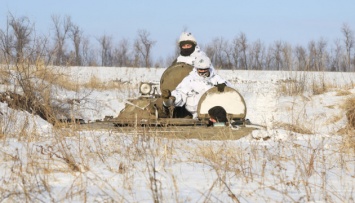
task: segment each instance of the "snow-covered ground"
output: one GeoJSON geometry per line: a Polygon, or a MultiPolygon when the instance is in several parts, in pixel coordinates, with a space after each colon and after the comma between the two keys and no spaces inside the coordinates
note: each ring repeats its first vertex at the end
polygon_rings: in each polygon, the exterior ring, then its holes
{"type": "MultiPolygon", "coordinates": [[[[214,141],[166,139],[159,137],[149,137],[133,132],[126,132],[122,129],[96,131],[55,128],[37,116],[9,108],[6,103],[0,103],[1,148],[0,177],[0,201],[9,202],[27,201],[32,202],[204,202],[354,202],[355,195],[355,167],[354,140],[351,148],[347,147],[354,137],[346,128],[347,120],[345,115],[344,102],[355,95],[355,73],[260,71],[218,70],[219,74],[231,82],[244,98],[247,105],[247,117],[252,122],[266,126],[265,130],[257,130],[240,140],[214,141]],[[302,95],[291,93],[294,91],[301,91],[302,95]]],[[[76,92],[58,88],[53,96],[59,101],[77,100],[81,103],[71,103],[72,113],[88,122],[110,116],[117,116],[128,98],[138,97],[138,86],[141,81],[159,82],[164,69],[145,68],[85,67],[68,67],[63,69],[73,82],[84,83],[94,76],[105,85],[114,82],[121,84],[123,88],[104,90],[92,90],[83,88],[76,92]]],[[[3,85],[0,90],[8,88],[3,85]]]]}

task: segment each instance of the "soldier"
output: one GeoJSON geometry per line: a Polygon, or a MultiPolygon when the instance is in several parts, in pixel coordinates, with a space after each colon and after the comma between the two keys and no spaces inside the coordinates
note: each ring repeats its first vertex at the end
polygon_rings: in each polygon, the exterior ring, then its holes
{"type": "MultiPolygon", "coordinates": [[[[193,62],[197,56],[207,56],[205,52],[203,52],[197,44],[197,42],[195,38],[191,33],[187,32],[183,32],[180,36],[178,44],[180,49],[180,54],[177,58],[173,63],[173,64],[179,62],[183,62],[190,65],[193,65],[193,62]]],[[[213,65],[211,65],[210,69],[214,69],[213,65]]]]}
{"type": "Polygon", "coordinates": [[[226,126],[228,121],[227,117],[227,113],[225,109],[223,107],[219,106],[215,106],[208,110],[208,113],[210,117],[208,126],[220,125],[221,126],[226,126]]]}
{"type": "Polygon", "coordinates": [[[227,81],[215,73],[210,60],[207,56],[203,55],[199,55],[193,62],[194,67],[188,76],[186,76],[176,88],[176,89],[171,92],[168,90],[162,90],[162,97],[164,100],[164,106],[168,107],[172,105],[178,107],[184,106],[191,114],[194,119],[197,119],[197,108],[199,100],[204,93],[211,88],[215,86],[218,86],[218,91],[223,92],[225,86],[231,86],[231,84],[227,81]]]}

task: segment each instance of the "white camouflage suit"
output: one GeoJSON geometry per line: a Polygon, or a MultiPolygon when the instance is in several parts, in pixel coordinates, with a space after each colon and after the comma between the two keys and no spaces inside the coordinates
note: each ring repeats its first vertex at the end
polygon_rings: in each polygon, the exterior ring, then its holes
{"type": "MultiPolygon", "coordinates": [[[[176,62],[183,62],[190,65],[193,65],[193,63],[196,58],[196,57],[205,56],[207,57],[206,53],[202,51],[198,45],[196,40],[192,34],[188,32],[183,32],[180,37],[179,39],[179,43],[183,41],[191,41],[197,44],[194,51],[188,56],[184,56],[180,54],[177,58],[176,62]]],[[[214,69],[213,65],[211,63],[211,69],[214,69]]]]}
{"type": "Polygon", "coordinates": [[[181,107],[181,106],[185,105],[186,110],[187,110],[192,114],[194,119],[198,118],[197,117],[197,109],[198,103],[201,97],[204,93],[215,85],[224,83],[228,86],[232,85],[227,81],[215,73],[215,69],[209,68],[210,72],[210,77],[203,77],[198,74],[196,66],[182,81],[176,88],[176,89],[171,92],[171,95],[175,97],[175,106],[181,107]]]}
{"type": "MultiPolygon", "coordinates": [[[[197,58],[196,57],[200,56],[204,56],[208,57],[207,56],[204,52],[200,50],[199,46],[196,46],[194,52],[190,55],[189,56],[185,56],[179,55],[176,62],[183,62],[190,65],[193,65],[193,61],[197,58]]],[[[211,65],[211,69],[214,69],[213,65],[211,65]]]]}

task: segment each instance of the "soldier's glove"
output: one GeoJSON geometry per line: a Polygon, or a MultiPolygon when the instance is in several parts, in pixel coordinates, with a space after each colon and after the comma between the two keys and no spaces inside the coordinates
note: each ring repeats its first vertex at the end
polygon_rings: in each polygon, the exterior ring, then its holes
{"type": "Polygon", "coordinates": [[[162,98],[164,99],[168,99],[171,95],[171,94],[170,90],[166,89],[165,89],[163,90],[162,91],[162,98]]]}
{"type": "Polygon", "coordinates": [[[171,96],[167,98],[163,98],[163,105],[167,107],[171,107],[175,106],[175,102],[176,98],[173,96],[171,96]]]}
{"type": "Polygon", "coordinates": [[[217,87],[219,92],[223,92],[226,85],[225,83],[220,83],[222,84],[218,84],[214,86],[217,87]]]}

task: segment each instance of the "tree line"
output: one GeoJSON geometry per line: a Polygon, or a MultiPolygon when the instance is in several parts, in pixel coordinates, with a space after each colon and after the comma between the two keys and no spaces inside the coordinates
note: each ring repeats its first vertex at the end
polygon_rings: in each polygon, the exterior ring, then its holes
{"type": "MultiPolygon", "coordinates": [[[[151,38],[149,31],[142,29],[138,30],[132,45],[127,38],[120,39],[116,45],[113,38],[106,34],[95,38],[95,42],[90,41],[89,37],[84,35],[84,30],[78,25],[73,22],[70,16],[61,17],[55,15],[51,16],[51,22],[54,28],[48,36],[37,35],[34,24],[28,17],[16,17],[9,13],[5,26],[0,28],[0,64],[15,64],[24,61],[34,64],[40,62],[47,65],[62,66],[103,66],[126,67],[168,67],[178,55],[178,49],[175,50],[175,56],[169,56],[164,59],[153,60],[152,50],[157,42],[151,38]]],[[[240,33],[230,40],[219,37],[204,45],[199,44],[211,59],[216,68],[225,69],[256,70],[278,70],[313,71],[355,71],[354,33],[347,24],[343,24],[341,28],[342,38],[329,42],[323,39],[309,41],[308,46],[292,46],[289,42],[277,41],[267,46],[260,40],[249,42],[245,33],[240,33]]]]}

